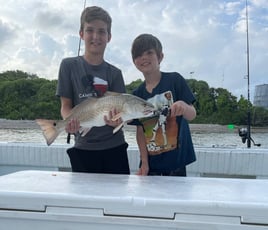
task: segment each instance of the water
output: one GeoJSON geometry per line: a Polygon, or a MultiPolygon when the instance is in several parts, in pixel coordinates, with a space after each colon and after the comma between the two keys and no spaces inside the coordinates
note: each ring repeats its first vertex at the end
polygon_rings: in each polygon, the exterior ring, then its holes
{"type": "MultiPolygon", "coordinates": [[[[231,147],[246,148],[247,144],[242,142],[241,138],[236,130],[232,130],[224,132],[218,132],[214,130],[210,132],[209,130],[203,131],[197,130],[199,131],[193,130],[192,135],[194,146],[201,147],[231,147]]],[[[23,143],[21,142],[30,143],[45,143],[45,140],[40,129],[30,128],[32,129],[21,129],[23,128],[15,129],[0,129],[0,142],[16,142],[23,143]]],[[[262,147],[257,147],[252,144],[252,148],[268,148],[268,132],[262,132],[251,132],[251,137],[254,139],[255,143],[260,143],[262,147]]],[[[130,146],[137,146],[136,141],[134,128],[124,128],[126,140],[130,146]]],[[[53,144],[66,144],[66,133],[62,133],[55,141],[53,144]]],[[[71,144],[73,144],[73,139],[71,139],[71,144]]]]}

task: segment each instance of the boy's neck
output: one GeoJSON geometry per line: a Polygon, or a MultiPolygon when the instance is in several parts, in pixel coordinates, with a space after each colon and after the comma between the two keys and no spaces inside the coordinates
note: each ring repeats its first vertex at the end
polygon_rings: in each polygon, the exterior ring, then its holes
{"type": "Polygon", "coordinates": [[[146,82],[147,83],[151,84],[152,83],[158,83],[160,81],[161,77],[161,72],[159,71],[154,71],[156,72],[146,73],[143,74],[146,82]]]}
{"type": "Polygon", "coordinates": [[[85,53],[83,56],[84,58],[89,64],[94,65],[101,65],[99,64],[103,63],[104,59],[103,60],[103,55],[96,54],[92,54],[91,52],[91,54],[85,53]]]}
{"type": "Polygon", "coordinates": [[[149,74],[145,74],[144,76],[146,85],[146,89],[151,93],[154,88],[159,84],[161,77],[161,72],[159,71],[157,72],[156,72],[149,74]]]}

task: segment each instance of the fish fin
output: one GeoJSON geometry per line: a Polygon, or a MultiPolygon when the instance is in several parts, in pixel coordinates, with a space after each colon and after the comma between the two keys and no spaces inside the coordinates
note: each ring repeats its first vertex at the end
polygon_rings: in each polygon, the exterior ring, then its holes
{"type": "Polygon", "coordinates": [[[121,93],[110,91],[106,91],[104,95],[105,96],[115,96],[123,94],[121,93]]]}
{"type": "Polygon", "coordinates": [[[40,119],[36,119],[36,122],[40,127],[46,140],[46,142],[48,146],[51,145],[58,136],[62,130],[58,129],[57,125],[57,121],[53,120],[40,119]]]}
{"type": "Polygon", "coordinates": [[[78,104],[74,107],[72,109],[68,115],[69,116],[66,116],[65,120],[69,120],[71,119],[73,114],[80,113],[78,112],[84,108],[82,107],[87,107],[95,103],[99,100],[99,98],[91,97],[89,98],[88,98],[84,100],[80,103],[78,104]]]}
{"type": "Polygon", "coordinates": [[[113,129],[113,134],[114,134],[120,130],[124,125],[124,122],[122,122],[122,123],[118,125],[118,126],[113,129]]]}
{"type": "Polygon", "coordinates": [[[91,129],[92,128],[89,128],[81,127],[79,130],[79,132],[83,138],[91,129]]]}
{"type": "Polygon", "coordinates": [[[122,112],[120,112],[118,113],[110,119],[113,121],[115,121],[120,118],[121,118],[122,112]]]}

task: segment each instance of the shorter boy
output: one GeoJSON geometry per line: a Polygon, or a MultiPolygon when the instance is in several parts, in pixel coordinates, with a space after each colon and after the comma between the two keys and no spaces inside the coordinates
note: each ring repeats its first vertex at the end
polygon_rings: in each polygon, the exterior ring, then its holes
{"type": "Polygon", "coordinates": [[[160,72],[160,64],[163,59],[162,44],[156,37],[150,34],[140,34],[134,41],[132,45],[132,59],[137,69],[142,72],[145,80],[138,88],[134,90],[133,94],[153,103],[157,109],[156,116],[140,120],[136,120],[131,123],[137,125],[136,137],[139,148],[141,159],[138,175],[154,175],[177,176],[186,176],[186,166],[196,160],[195,154],[191,137],[188,121],[193,120],[196,115],[196,111],[192,104],[195,102],[195,98],[183,77],[178,72],[160,72]]]}

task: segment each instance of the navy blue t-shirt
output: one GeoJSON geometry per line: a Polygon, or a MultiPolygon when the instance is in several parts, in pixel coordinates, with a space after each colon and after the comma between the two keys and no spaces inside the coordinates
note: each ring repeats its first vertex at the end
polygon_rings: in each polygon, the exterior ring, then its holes
{"type": "Polygon", "coordinates": [[[169,107],[171,104],[163,102],[163,95],[170,94],[171,92],[171,99],[172,103],[177,101],[182,100],[188,104],[192,104],[195,102],[195,98],[184,78],[179,73],[175,72],[169,73],[161,72],[161,78],[159,84],[149,93],[146,89],[145,83],[142,83],[138,88],[133,91],[133,94],[144,99],[152,102],[158,104],[160,111],[156,117],[151,119],[142,119],[131,122],[132,125],[142,125],[145,132],[145,136],[148,136],[147,147],[149,154],[149,162],[150,172],[166,173],[185,166],[195,161],[196,159],[189,126],[188,121],[181,116],[177,116],[171,125],[167,125],[171,122],[169,119],[167,110],[164,106],[169,107]],[[145,126],[151,126],[149,135],[145,126]],[[172,127],[172,131],[168,131],[166,130],[172,127]],[[174,139],[171,142],[170,139],[174,139]]]}

